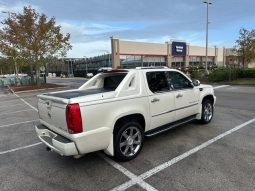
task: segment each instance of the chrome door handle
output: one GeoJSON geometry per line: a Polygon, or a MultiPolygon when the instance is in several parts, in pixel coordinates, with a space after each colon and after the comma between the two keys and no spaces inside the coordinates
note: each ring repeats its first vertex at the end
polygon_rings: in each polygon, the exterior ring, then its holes
{"type": "Polygon", "coordinates": [[[183,97],[183,95],[181,94],[179,94],[175,97],[178,98],[183,97]]]}
{"type": "Polygon", "coordinates": [[[151,101],[152,103],[160,101],[161,100],[157,98],[153,98],[151,101]]]}

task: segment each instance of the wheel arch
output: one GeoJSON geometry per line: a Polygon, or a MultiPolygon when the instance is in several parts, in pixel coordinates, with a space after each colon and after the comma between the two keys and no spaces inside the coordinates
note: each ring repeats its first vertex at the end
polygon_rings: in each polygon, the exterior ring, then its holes
{"type": "Polygon", "coordinates": [[[142,127],[145,132],[146,121],[145,123],[145,117],[140,113],[134,113],[136,114],[132,114],[124,116],[123,116],[118,119],[117,120],[114,125],[113,134],[115,135],[117,131],[119,126],[123,123],[125,123],[127,121],[135,121],[139,123],[142,127]]]}
{"type": "Polygon", "coordinates": [[[214,101],[214,96],[211,94],[204,96],[201,103],[202,103],[206,100],[208,100],[212,101],[213,105],[214,103],[215,99],[214,101]]]}

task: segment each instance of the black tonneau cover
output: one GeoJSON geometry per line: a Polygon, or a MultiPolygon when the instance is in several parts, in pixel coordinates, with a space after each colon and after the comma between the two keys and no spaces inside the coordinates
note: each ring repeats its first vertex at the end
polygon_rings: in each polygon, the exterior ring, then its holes
{"type": "Polygon", "coordinates": [[[69,99],[83,96],[96,94],[101,93],[109,92],[111,91],[115,91],[111,89],[106,89],[100,88],[102,89],[95,89],[81,90],[77,90],[65,92],[53,93],[43,94],[45,95],[52,96],[60,98],[69,99]]]}

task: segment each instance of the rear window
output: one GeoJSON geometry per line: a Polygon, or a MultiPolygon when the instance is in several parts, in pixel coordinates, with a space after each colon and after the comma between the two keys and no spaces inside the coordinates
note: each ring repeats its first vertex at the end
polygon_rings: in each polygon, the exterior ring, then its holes
{"type": "Polygon", "coordinates": [[[115,90],[119,85],[126,75],[126,73],[120,73],[112,75],[109,76],[105,76],[104,79],[104,83],[103,88],[107,90],[115,90]]]}

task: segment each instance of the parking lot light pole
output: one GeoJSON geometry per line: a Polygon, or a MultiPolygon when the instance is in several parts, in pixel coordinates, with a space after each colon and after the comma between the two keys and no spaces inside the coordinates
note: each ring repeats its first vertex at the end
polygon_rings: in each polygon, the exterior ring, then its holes
{"type": "Polygon", "coordinates": [[[87,67],[87,59],[86,61],[87,57],[85,56],[83,56],[84,58],[86,70],[86,77],[88,72],[87,67]]]}
{"type": "Polygon", "coordinates": [[[210,2],[208,1],[210,0],[206,0],[206,1],[203,2],[206,4],[206,57],[205,62],[206,68],[206,72],[207,76],[209,74],[208,69],[208,23],[209,25],[208,18],[208,9],[209,5],[213,4],[210,2]]]}

